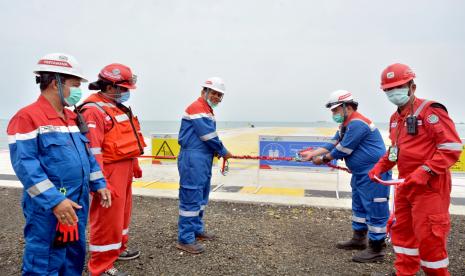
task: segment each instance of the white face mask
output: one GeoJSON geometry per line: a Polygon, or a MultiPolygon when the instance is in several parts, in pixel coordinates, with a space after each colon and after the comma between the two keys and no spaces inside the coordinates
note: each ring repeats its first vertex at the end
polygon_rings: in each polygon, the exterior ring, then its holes
{"type": "Polygon", "coordinates": [[[397,106],[400,106],[398,107],[405,105],[408,101],[410,97],[408,96],[409,88],[408,87],[404,88],[399,88],[393,89],[385,93],[388,98],[388,100],[397,106]]]}

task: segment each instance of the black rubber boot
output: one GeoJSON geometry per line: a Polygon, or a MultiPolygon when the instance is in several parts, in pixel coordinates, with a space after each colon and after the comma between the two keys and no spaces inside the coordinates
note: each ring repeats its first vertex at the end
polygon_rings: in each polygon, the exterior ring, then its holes
{"type": "Polygon", "coordinates": [[[354,255],[352,259],[355,262],[363,263],[367,263],[380,262],[384,260],[386,247],[385,240],[383,239],[381,240],[369,240],[369,244],[368,248],[354,255]]]}
{"type": "Polygon", "coordinates": [[[353,232],[353,236],[350,240],[346,241],[338,242],[335,246],[340,249],[350,250],[354,250],[354,249],[358,250],[362,250],[366,248],[367,248],[367,242],[368,244],[367,235],[367,230],[362,231],[358,231],[354,230],[353,232]]]}

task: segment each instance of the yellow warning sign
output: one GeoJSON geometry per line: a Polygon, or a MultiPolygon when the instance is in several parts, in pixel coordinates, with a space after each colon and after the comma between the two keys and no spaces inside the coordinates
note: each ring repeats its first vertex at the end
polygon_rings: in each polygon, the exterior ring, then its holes
{"type": "MultiPolygon", "coordinates": [[[[178,142],[177,134],[152,134],[151,138],[152,142],[152,156],[178,156],[180,149],[178,142]]],[[[154,159],[160,161],[160,163],[171,163],[176,162],[176,160],[154,159]]]]}
{"type": "MultiPolygon", "coordinates": [[[[178,134],[151,134],[152,146],[152,156],[178,156],[180,151],[180,146],[178,143],[178,134]]],[[[166,159],[158,159],[154,158],[152,162],[154,164],[162,164],[173,163],[177,162],[177,159],[170,160],[166,159]]],[[[213,160],[213,165],[218,165],[218,158],[215,157],[213,160]]]]}
{"type": "Polygon", "coordinates": [[[464,143],[465,141],[463,139],[462,141],[462,152],[459,159],[450,169],[452,173],[456,172],[456,173],[460,172],[461,173],[465,172],[465,153],[464,149],[465,149],[464,143]]]}

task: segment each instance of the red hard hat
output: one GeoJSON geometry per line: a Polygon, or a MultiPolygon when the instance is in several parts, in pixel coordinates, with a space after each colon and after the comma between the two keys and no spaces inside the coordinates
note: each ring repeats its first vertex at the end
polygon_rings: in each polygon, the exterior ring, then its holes
{"type": "Polygon", "coordinates": [[[391,88],[402,85],[406,83],[415,78],[415,74],[409,66],[404,64],[397,63],[390,65],[385,69],[384,69],[381,75],[381,89],[385,90],[391,88]]]}
{"type": "MultiPolygon", "coordinates": [[[[136,87],[137,76],[133,74],[130,68],[122,64],[117,63],[113,63],[104,67],[100,72],[98,76],[99,80],[104,80],[112,83],[115,85],[123,87],[130,89],[135,89],[136,87]]],[[[94,90],[99,89],[97,82],[92,82],[94,83],[89,84],[89,89],[94,90]]]]}

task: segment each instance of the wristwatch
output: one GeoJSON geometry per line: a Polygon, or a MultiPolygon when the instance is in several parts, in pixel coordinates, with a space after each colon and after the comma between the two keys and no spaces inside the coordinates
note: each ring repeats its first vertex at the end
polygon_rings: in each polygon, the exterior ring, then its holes
{"type": "Polygon", "coordinates": [[[422,168],[423,169],[427,172],[432,175],[434,175],[434,173],[428,166],[424,165],[421,166],[422,168]]]}
{"type": "Polygon", "coordinates": [[[323,163],[327,163],[331,161],[332,160],[328,158],[327,155],[323,155],[321,159],[321,160],[323,163]]]}

